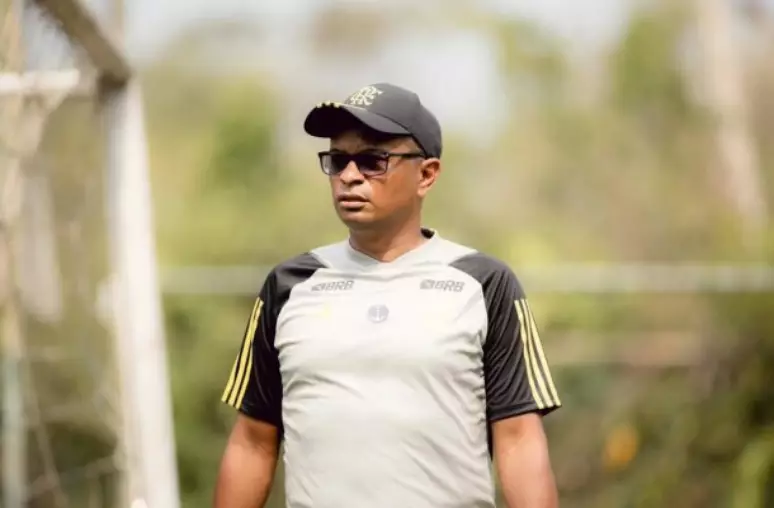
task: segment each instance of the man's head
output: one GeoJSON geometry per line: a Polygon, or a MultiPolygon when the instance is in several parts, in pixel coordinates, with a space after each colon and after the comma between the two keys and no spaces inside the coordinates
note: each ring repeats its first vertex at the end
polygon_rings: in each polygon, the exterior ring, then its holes
{"type": "Polygon", "coordinates": [[[321,168],[329,176],[335,207],[340,218],[350,229],[373,229],[392,225],[418,217],[423,199],[434,183],[441,168],[439,159],[442,151],[441,131],[437,120],[421,103],[416,94],[390,84],[379,84],[362,88],[342,103],[332,102],[320,104],[308,114],[304,129],[311,135],[330,139],[330,148],[319,155],[321,168]]]}

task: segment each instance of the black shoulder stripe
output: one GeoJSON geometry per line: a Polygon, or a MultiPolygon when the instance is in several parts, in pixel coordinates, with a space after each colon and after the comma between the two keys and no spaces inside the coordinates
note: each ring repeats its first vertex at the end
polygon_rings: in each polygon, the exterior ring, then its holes
{"type": "Polygon", "coordinates": [[[510,268],[505,263],[498,259],[488,255],[478,252],[473,253],[459,258],[449,265],[469,275],[475,279],[481,284],[484,291],[488,294],[491,287],[495,287],[499,286],[512,288],[517,295],[523,295],[523,291],[521,286],[510,268]]]}
{"type": "Polygon", "coordinates": [[[307,280],[313,276],[315,272],[325,266],[318,258],[310,253],[305,253],[282,263],[276,266],[270,277],[273,287],[272,292],[277,304],[275,307],[277,314],[289,297],[290,293],[294,286],[307,280]]]}

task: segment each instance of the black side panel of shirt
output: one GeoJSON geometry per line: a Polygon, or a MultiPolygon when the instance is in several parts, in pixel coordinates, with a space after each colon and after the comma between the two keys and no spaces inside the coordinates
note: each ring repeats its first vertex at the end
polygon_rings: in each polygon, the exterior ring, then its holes
{"type": "Polygon", "coordinates": [[[277,318],[295,286],[311,278],[317,270],[324,267],[318,258],[306,253],[278,265],[268,275],[258,297],[264,302],[252,340],[251,349],[252,367],[244,397],[238,409],[248,416],[273,424],[282,432],[282,382],[278,354],[274,344],[276,332],[277,318]]]}
{"type": "Polygon", "coordinates": [[[453,262],[452,266],[468,274],[481,284],[487,312],[488,326],[484,345],[483,360],[487,406],[487,417],[490,422],[530,412],[546,414],[560,406],[558,397],[554,398],[551,392],[553,386],[547,366],[542,359],[542,347],[526,303],[526,298],[520,282],[510,268],[498,259],[479,253],[472,253],[453,262]]]}

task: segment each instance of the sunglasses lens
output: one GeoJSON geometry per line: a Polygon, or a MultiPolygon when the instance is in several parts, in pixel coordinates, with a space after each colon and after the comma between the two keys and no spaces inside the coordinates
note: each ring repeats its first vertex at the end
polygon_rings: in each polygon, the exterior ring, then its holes
{"type": "Polygon", "coordinates": [[[320,162],[323,172],[328,175],[335,175],[343,171],[349,163],[349,157],[345,154],[335,154],[325,153],[320,155],[320,162]]]}
{"type": "Polygon", "coordinates": [[[342,172],[348,165],[351,159],[350,155],[344,154],[337,154],[331,154],[331,166],[333,170],[333,174],[337,174],[342,172]]]}
{"type": "Polygon", "coordinates": [[[384,173],[386,169],[386,160],[380,155],[369,153],[361,153],[355,155],[353,158],[359,169],[364,175],[374,175],[384,173]]]}
{"type": "Polygon", "coordinates": [[[328,175],[337,175],[344,171],[350,162],[355,162],[358,169],[363,175],[369,176],[382,174],[386,171],[387,161],[385,157],[378,154],[369,153],[368,152],[355,154],[337,153],[326,153],[321,155],[320,160],[323,172],[328,175]]]}

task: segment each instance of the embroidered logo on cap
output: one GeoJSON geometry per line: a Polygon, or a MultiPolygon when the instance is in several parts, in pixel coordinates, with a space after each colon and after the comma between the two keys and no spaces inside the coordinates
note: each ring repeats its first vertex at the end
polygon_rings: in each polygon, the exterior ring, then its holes
{"type": "Polygon", "coordinates": [[[366,86],[357,91],[348,98],[346,102],[351,105],[358,106],[368,106],[372,105],[377,96],[382,94],[384,92],[373,86],[366,86]]]}

